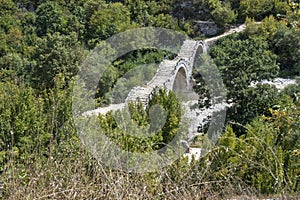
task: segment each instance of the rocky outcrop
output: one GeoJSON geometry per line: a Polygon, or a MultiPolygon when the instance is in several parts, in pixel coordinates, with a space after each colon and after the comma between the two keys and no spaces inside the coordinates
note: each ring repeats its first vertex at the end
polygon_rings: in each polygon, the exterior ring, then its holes
{"type": "Polygon", "coordinates": [[[214,36],[218,34],[223,31],[223,29],[219,27],[216,23],[209,21],[195,21],[195,24],[197,28],[201,34],[202,35],[207,36],[209,37],[214,36]]]}

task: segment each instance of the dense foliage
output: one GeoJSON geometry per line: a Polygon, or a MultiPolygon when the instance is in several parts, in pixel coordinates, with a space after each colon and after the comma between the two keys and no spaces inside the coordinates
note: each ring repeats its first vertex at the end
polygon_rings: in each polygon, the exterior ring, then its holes
{"type": "MultiPolygon", "coordinates": [[[[240,195],[258,196],[265,195],[275,196],[279,195],[298,196],[300,189],[300,127],[299,122],[300,112],[300,87],[299,83],[279,91],[273,86],[259,84],[254,87],[251,83],[280,76],[295,78],[300,75],[300,2],[296,0],[159,0],[38,0],[0,0],[0,199],[122,199],[179,199],[224,198],[240,195]],[[151,173],[134,174],[111,170],[93,158],[78,138],[72,116],[72,97],[74,78],[89,51],[114,34],[133,28],[151,26],[168,28],[186,33],[190,36],[202,37],[197,28],[197,21],[214,21],[220,29],[226,30],[231,24],[246,22],[247,28],[244,33],[232,35],[221,39],[210,48],[210,55],[221,74],[228,91],[227,101],[232,104],[227,113],[226,125],[218,144],[199,161],[193,160],[189,163],[186,158],[181,158],[169,166],[151,173]],[[255,20],[262,21],[258,25],[255,20]]],[[[117,125],[112,113],[98,116],[99,123],[107,135],[122,148],[134,152],[148,152],[165,147],[178,131],[183,110],[175,93],[158,90],[153,95],[147,108],[143,108],[141,102],[129,104],[133,124],[125,124],[140,129],[130,129],[141,134],[146,130],[155,133],[151,137],[141,139],[133,136],[117,125]],[[159,104],[166,112],[152,116],[150,107],[159,104]],[[156,120],[156,126],[150,127],[151,120],[156,120]]],[[[138,65],[150,63],[158,64],[165,58],[175,58],[172,53],[155,49],[141,49],[127,54],[112,63],[104,73],[98,85],[95,101],[100,105],[109,104],[115,92],[124,97],[129,93],[128,88],[135,86],[142,80],[150,80],[156,68],[149,68],[146,74],[141,73],[134,76],[127,74],[138,65]],[[127,82],[119,78],[125,74],[133,77],[127,82]]],[[[206,86],[195,88],[209,102],[206,86]]],[[[199,74],[195,73],[196,83],[204,83],[199,74]]]]}

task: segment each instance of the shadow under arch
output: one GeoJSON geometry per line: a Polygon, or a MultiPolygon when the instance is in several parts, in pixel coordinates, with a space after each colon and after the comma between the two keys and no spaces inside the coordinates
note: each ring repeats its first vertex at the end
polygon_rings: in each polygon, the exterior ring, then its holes
{"type": "Polygon", "coordinates": [[[178,96],[180,100],[184,100],[186,95],[187,91],[189,91],[189,78],[186,67],[184,64],[180,64],[176,73],[172,86],[172,91],[178,96]]]}

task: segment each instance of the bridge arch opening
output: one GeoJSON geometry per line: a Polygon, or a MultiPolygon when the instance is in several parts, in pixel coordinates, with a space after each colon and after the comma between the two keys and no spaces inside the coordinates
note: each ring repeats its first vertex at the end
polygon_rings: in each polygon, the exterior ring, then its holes
{"type": "Polygon", "coordinates": [[[197,49],[195,53],[194,59],[192,65],[193,63],[193,69],[199,69],[199,67],[204,63],[203,56],[201,55],[206,54],[206,49],[204,44],[200,44],[197,49]]]}
{"type": "Polygon", "coordinates": [[[204,49],[203,44],[200,44],[197,49],[196,55],[203,54],[204,53],[204,49]]]}
{"type": "Polygon", "coordinates": [[[187,92],[188,88],[187,74],[185,69],[184,67],[180,67],[175,77],[172,89],[177,95],[181,96],[185,93],[187,92]]]}

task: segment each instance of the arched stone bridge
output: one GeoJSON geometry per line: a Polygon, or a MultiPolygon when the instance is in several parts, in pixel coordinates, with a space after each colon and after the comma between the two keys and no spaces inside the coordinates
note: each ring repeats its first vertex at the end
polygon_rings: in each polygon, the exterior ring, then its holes
{"type": "Polygon", "coordinates": [[[186,40],[183,44],[176,58],[172,60],[163,60],[160,64],[155,75],[150,82],[148,82],[144,87],[138,86],[133,88],[128,95],[125,101],[126,104],[130,101],[135,101],[139,98],[141,102],[145,105],[148,103],[150,93],[157,87],[160,88],[164,88],[168,91],[176,91],[180,92],[189,90],[191,85],[190,83],[193,67],[195,56],[197,52],[204,53],[206,52],[204,41],[186,40]]]}
{"type": "Polygon", "coordinates": [[[154,77],[144,86],[138,86],[133,88],[129,93],[124,103],[118,104],[113,104],[107,107],[100,108],[90,111],[86,112],[85,115],[104,114],[110,111],[118,110],[124,108],[127,102],[139,100],[146,106],[151,94],[156,87],[163,88],[167,89],[169,91],[173,91],[177,92],[188,91],[191,89],[191,80],[193,68],[195,57],[198,54],[207,53],[207,51],[212,44],[220,38],[228,35],[233,33],[240,32],[246,29],[244,24],[238,27],[231,29],[225,33],[216,37],[205,40],[198,41],[192,40],[185,40],[176,58],[172,60],[163,60],[160,64],[154,77]]]}

